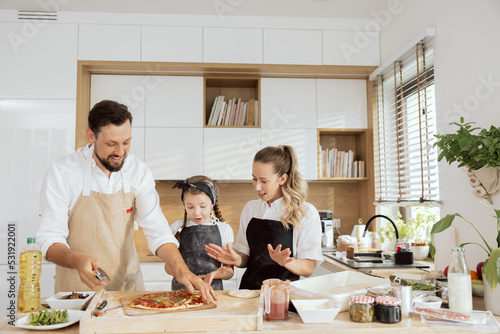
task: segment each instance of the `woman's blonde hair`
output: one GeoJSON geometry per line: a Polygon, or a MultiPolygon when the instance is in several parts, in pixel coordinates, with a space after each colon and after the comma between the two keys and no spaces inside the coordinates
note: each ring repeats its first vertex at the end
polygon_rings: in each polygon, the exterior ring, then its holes
{"type": "MultiPolygon", "coordinates": [[[[186,183],[190,183],[201,182],[205,183],[214,189],[217,196],[214,204],[213,209],[215,215],[221,222],[225,221],[220,210],[219,205],[218,187],[209,177],[202,175],[197,175],[189,178],[185,180],[186,183]]],[[[203,191],[197,188],[193,187],[189,187],[184,190],[183,194],[190,193],[188,194],[197,195],[203,193],[203,191]]],[[[184,219],[182,229],[186,227],[188,216],[187,218],[187,213],[184,208],[184,219]]],[[[178,231],[175,236],[179,240],[180,238],[180,234],[178,231]]],[[[183,200],[183,198],[180,199],[183,200]]]]}
{"type": "Polygon", "coordinates": [[[294,228],[298,228],[305,214],[302,207],[307,197],[307,184],[298,171],[298,161],[294,150],[291,146],[285,145],[275,146],[270,146],[266,147],[257,152],[254,158],[254,162],[268,163],[273,166],[273,170],[278,177],[287,174],[287,179],[281,187],[283,198],[284,206],[286,210],[285,214],[280,218],[285,228],[289,229],[289,223],[294,228]]]}

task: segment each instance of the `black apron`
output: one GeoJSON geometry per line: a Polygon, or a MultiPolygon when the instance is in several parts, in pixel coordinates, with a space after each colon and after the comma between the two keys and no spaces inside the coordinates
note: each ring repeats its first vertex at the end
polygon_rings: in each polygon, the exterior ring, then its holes
{"type": "MultiPolygon", "coordinates": [[[[221,235],[218,226],[214,224],[215,225],[197,225],[183,228],[180,234],[180,242],[179,251],[190,271],[197,275],[204,275],[216,270],[221,267],[221,262],[209,257],[204,247],[210,243],[217,245],[222,247],[221,235]]],[[[223,290],[222,279],[214,279],[211,284],[212,288],[215,290],[223,290]]],[[[178,290],[185,289],[184,285],[179,284],[175,278],[173,278],[171,288],[173,290],[178,290]]]]}
{"type": "Polygon", "coordinates": [[[263,281],[272,278],[277,278],[284,281],[288,279],[292,281],[299,280],[300,276],[294,274],[271,259],[267,246],[270,243],[274,249],[281,243],[283,249],[289,248],[293,255],[293,227],[287,230],[280,221],[265,219],[252,218],[247,227],[246,236],[250,250],[248,259],[247,268],[242,278],[239,289],[260,289],[263,281]]]}

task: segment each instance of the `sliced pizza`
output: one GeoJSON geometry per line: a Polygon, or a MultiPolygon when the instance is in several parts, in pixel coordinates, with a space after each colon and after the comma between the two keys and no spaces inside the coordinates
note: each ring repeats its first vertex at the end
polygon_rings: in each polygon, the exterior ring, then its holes
{"type": "Polygon", "coordinates": [[[169,291],[147,294],[136,299],[130,304],[130,307],[153,310],[174,310],[200,307],[204,304],[200,293],[191,295],[187,290],[176,290],[174,291],[169,291]]]}

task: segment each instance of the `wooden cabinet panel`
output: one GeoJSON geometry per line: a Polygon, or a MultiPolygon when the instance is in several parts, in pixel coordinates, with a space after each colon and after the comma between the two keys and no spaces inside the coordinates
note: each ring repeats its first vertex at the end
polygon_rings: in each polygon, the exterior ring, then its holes
{"type": "Polygon", "coordinates": [[[289,128],[315,129],[317,126],[316,117],[316,79],[276,78],[261,78],[261,114],[262,128],[280,129],[289,128]]]}
{"type": "Polygon", "coordinates": [[[146,126],[151,127],[202,127],[203,111],[203,77],[179,76],[146,76],[146,83],[150,83],[149,89],[146,89],[146,97],[147,101],[146,108],[146,126]]]}
{"type": "Polygon", "coordinates": [[[201,27],[176,27],[154,26],[142,26],[142,51],[141,56],[143,61],[183,62],[202,62],[202,57],[203,53],[202,46],[202,40],[203,32],[201,27]]]}
{"type": "Polygon", "coordinates": [[[347,129],[367,129],[367,103],[366,80],[360,79],[317,79],[317,128],[324,128],[347,129]]]}
{"type": "Polygon", "coordinates": [[[101,60],[124,61],[141,61],[141,26],[113,25],[85,24],[79,24],[79,31],[78,60],[101,60]]]}
{"type": "Polygon", "coordinates": [[[264,64],[290,64],[313,65],[322,65],[322,34],[320,30],[291,30],[269,29],[264,29],[264,64]]]}
{"type": "Polygon", "coordinates": [[[323,65],[365,65],[380,66],[380,61],[379,32],[352,31],[323,31],[322,37],[323,49],[323,65]]]}
{"type": "Polygon", "coordinates": [[[203,61],[210,63],[263,63],[263,56],[262,29],[226,28],[203,28],[203,61]]]}
{"type": "Polygon", "coordinates": [[[145,128],[145,161],[151,170],[156,180],[174,180],[185,179],[194,175],[202,174],[203,170],[203,149],[201,144],[203,140],[203,128],[145,128]]]}

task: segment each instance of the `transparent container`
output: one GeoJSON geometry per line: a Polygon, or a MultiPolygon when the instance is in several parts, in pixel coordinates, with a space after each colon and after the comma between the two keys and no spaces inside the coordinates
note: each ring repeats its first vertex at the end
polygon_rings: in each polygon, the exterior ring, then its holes
{"type": "Polygon", "coordinates": [[[20,252],[19,269],[19,276],[20,284],[18,294],[18,299],[17,304],[18,308],[18,312],[22,313],[37,312],[40,307],[40,286],[39,281],[41,274],[41,265],[42,253],[36,246],[35,242],[36,242],[35,238],[28,238],[27,243],[29,244],[20,252]]]}
{"type": "Polygon", "coordinates": [[[361,295],[355,295],[350,297],[349,302],[349,308],[350,318],[352,321],[365,323],[366,322],[371,322],[375,321],[375,313],[374,298],[369,296],[361,295]]]}
{"type": "Polygon", "coordinates": [[[450,309],[466,312],[472,312],[472,293],[470,273],[465,258],[465,249],[461,247],[457,247],[452,249],[452,255],[451,262],[448,269],[448,303],[450,309]]]}
{"type": "Polygon", "coordinates": [[[388,296],[381,296],[376,298],[375,303],[375,311],[376,319],[381,322],[386,323],[397,323],[401,321],[402,314],[401,313],[401,301],[399,298],[388,296]]]}

